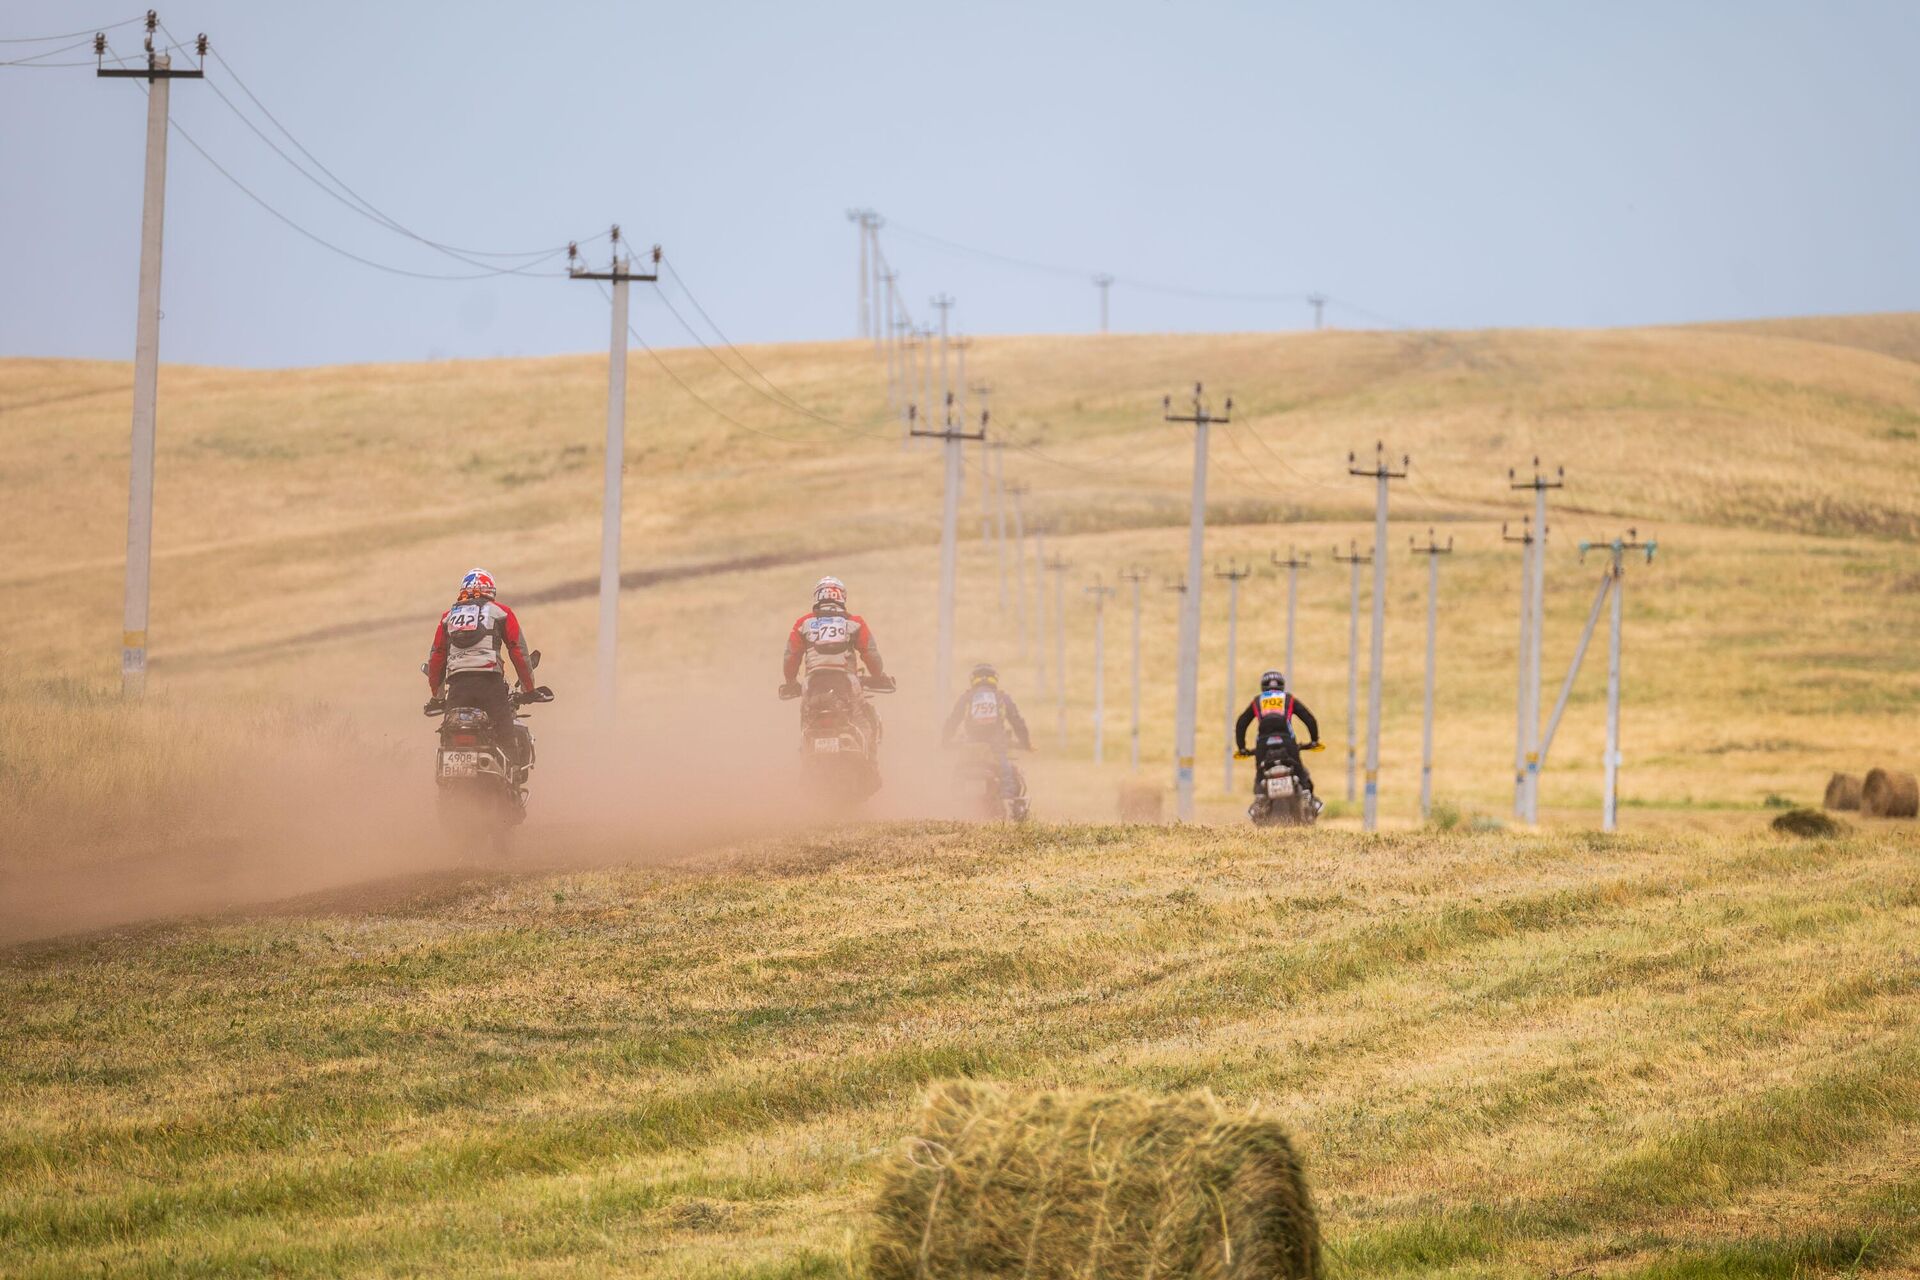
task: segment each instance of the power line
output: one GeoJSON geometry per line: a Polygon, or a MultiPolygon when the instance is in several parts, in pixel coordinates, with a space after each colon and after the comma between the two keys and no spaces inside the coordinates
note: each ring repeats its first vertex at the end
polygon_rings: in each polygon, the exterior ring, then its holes
{"type": "MultiPolygon", "coordinates": [[[[379,209],[336,174],[306,147],[265,105],[217,48],[211,48],[212,57],[268,121],[310,162],[359,206],[357,211],[399,234],[449,255],[457,257],[539,258],[552,256],[565,246],[519,251],[480,250],[451,245],[420,235],[379,209]]],[[[268,139],[222,94],[222,100],[289,163],[344,204],[348,201],[321,184],[268,139]]],[[[593,236],[579,238],[575,243],[588,244],[602,238],[606,232],[593,236]]]]}
{"type": "Polygon", "coordinates": [[[11,44],[44,43],[60,40],[84,37],[89,41],[97,34],[134,24],[143,20],[144,15],[137,15],[133,17],[103,26],[75,32],[38,36],[0,38],[0,45],[11,44]]]}
{"type": "Polygon", "coordinates": [[[22,66],[26,67],[45,66],[80,66],[89,65],[89,61],[83,61],[60,63],[40,63],[40,59],[54,57],[71,52],[77,49],[89,47],[93,42],[90,38],[78,42],[16,59],[0,62],[0,66],[22,66]]]}

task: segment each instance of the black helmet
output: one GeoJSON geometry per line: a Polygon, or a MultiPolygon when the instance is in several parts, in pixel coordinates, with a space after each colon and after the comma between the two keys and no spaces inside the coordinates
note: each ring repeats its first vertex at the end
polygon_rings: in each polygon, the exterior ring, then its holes
{"type": "Polygon", "coordinates": [[[998,681],[998,674],[994,664],[982,662],[975,665],[970,674],[971,682],[975,684],[986,683],[997,685],[998,681]]]}
{"type": "Polygon", "coordinates": [[[1284,675],[1279,671],[1270,669],[1262,673],[1260,680],[1260,687],[1263,692],[1279,692],[1285,690],[1286,684],[1284,675]]]}

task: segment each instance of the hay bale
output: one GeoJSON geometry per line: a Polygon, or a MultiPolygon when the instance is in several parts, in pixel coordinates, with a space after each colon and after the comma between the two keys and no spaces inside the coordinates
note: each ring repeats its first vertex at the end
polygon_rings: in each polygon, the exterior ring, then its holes
{"type": "Polygon", "coordinates": [[[1157,824],[1162,821],[1163,789],[1161,785],[1138,779],[1128,779],[1120,784],[1118,801],[1120,817],[1124,822],[1157,824]]]}
{"type": "Polygon", "coordinates": [[[1831,777],[1826,789],[1823,801],[1823,808],[1840,811],[1855,811],[1861,808],[1862,784],[1859,778],[1849,774],[1835,773],[1831,777]]]}
{"type": "Polygon", "coordinates": [[[1778,815],[1772,821],[1771,826],[1774,831],[1805,838],[1830,838],[1843,834],[1847,828],[1840,822],[1821,811],[1808,808],[1794,808],[1778,815]]]}
{"type": "Polygon", "coordinates": [[[965,1081],[934,1085],[927,1099],[919,1134],[906,1143],[885,1172],[869,1258],[872,1280],[958,1280],[962,1277],[1018,1276],[1036,1280],[1100,1280],[1154,1276],[1218,1280],[1316,1278],[1322,1273],[1318,1227],[1298,1159],[1280,1126],[1256,1115],[1231,1116],[1206,1092],[1162,1099],[1131,1092],[1017,1092],[965,1081]]]}
{"type": "Polygon", "coordinates": [[[1861,809],[1867,816],[1878,817],[1913,818],[1920,814],[1920,783],[1913,774],[1875,768],[1867,774],[1862,787],[1861,809]]]}

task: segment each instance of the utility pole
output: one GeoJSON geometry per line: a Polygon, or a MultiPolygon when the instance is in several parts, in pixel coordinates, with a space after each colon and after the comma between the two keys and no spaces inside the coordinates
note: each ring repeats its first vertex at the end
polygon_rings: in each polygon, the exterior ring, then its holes
{"type": "Polygon", "coordinates": [[[1530,516],[1522,516],[1520,535],[1511,534],[1507,523],[1502,523],[1502,540],[1522,546],[1522,585],[1519,636],[1517,652],[1516,743],[1514,758],[1514,817],[1521,822],[1526,819],[1527,761],[1531,746],[1528,724],[1538,718],[1529,705],[1531,691],[1528,670],[1533,619],[1530,601],[1535,541],[1530,516]]]}
{"type": "Polygon", "coordinates": [[[1204,402],[1202,385],[1196,382],[1193,395],[1193,412],[1188,415],[1173,415],[1170,396],[1163,398],[1163,420],[1193,425],[1195,442],[1190,515],[1188,562],[1182,610],[1175,735],[1176,816],[1183,822],[1192,820],[1194,801],[1194,775],[1199,641],[1201,624],[1200,607],[1204,569],[1204,543],[1208,432],[1211,424],[1230,422],[1232,399],[1226,399],[1224,412],[1216,418],[1204,402]]]}
{"type": "Polygon", "coordinates": [[[1014,557],[1017,574],[1017,590],[1020,624],[1020,655],[1023,660],[1031,654],[1031,632],[1025,552],[1025,533],[1021,500],[1029,490],[1024,483],[1005,486],[1005,492],[1012,501],[1014,525],[1014,557]]]}
{"type": "Polygon", "coordinates": [[[1141,717],[1141,676],[1142,672],[1141,649],[1142,583],[1150,576],[1140,568],[1121,571],[1120,577],[1132,586],[1132,633],[1130,747],[1130,768],[1137,772],[1140,764],[1141,717]]]}
{"type": "Polygon", "coordinates": [[[1544,625],[1544,569],[1549,528],[1547,520],[1547,490],[1564,488],[1564,468],[1558,468],[1550,481],[1540,470],[1540,458],[1533,458],[1534,474],[1530,479],[1520,480],[1513,469],[1509,470],[1510,489],[1532,489],[1535,496],[1534,528],[1538,542],[1532,560],[1532,573],[1528,586],[1532,619],[1530,648],[1525,657],[1529,692],[1527,730],[1528,739],[1525,792],[1525,821],[1537,824],[1539,811],[1539,778],[1541,730],[1539,715],[1541,704],[1542,651],[1544,625]]]}
{"type": "Polygon", "coordinates": [[[949,394],[942,429],[938,431],[912,430],[913,436],[943,440],[945,447],[945,480],[943,506],[936,658],[937,705],[944,707],[950,701],[952,672],[957,568],[957,530],[959,491],[963,441],[984,439],[988,420],[983,415],[978,433],[966,433],[953,418],[954,406],[949,394]]]}
{"type": "Polygon", "coordinates": [[[857,225],[859,237],[857,335],[864,340],[872,331],[870,293],[870,268],[869,247],[872,230],[872,211],[863,209],[848,209],[845,214],[848,221],[857,225]]]}
{"type": "MultiPolygon", "coordinates": [[[[123,696],[139,697],[144,691],[147,660],[157,408],[162,250],[171,80],[204,78],[203,68],[172,70],[169,54],[154,52],[157,13],[147,12],[145,68],[97,68],[98,78],[145,78],[149,86],[137,307],[121,662],[123,696]]],[[[105,35],[96,33],[94,44],[97,59],[105,57],[105,35]]],[[[195,44],[203,64],[208,39],[202,33],[195,44]]]]}
{"type": "Polygon", "coordinates": [[[1071,563],[1056,555],[1045,563],[1045,569],[1054,575],[1055,680],[1057,717],[1057,736],[1059,748],[1064,752],[1068,744],[1067,703],[1064,621],[1064,576],[1071,563]]]}
{"type": "Polygon", "coordinates": [[[871,248],[871,285],[875,314],[873,319],[872,334],[876,347],[881,346],[885,341],[885,321],[879,313],[882,302],[883,291],[882,287],[883,259],[878,238],[879,229],[885,224],[885,219],[875,211],[867,210],[866,232],[871,248]]]}
{"type": "Polygon", "coordinates": [[[1324,308],[1327,298],[1323,295],[1316,293],[1308,295],[1307,300],[1313,309],[1314,317],[1314,330],[1319,331],[1323,329],[1323,318],[1324,308]]]}
{"type": "Polygon", "coordinates": [[[1349,454],[1349,474],[1374,479],[1377,484],[1375,535],[1373,554],[1373,591],[1370,660],[1368,741],[1362,828],[1367,831],[1377,830],[1377,803],[1380,735],[1382,710],[1382,673],[1384,650],[1386,547],[1389,481],[1406,476],[1411,459],[1403,455],[1402,469],[1396,472],[1386,463],[1383,443],[1376,443],[1376,466],[1370,470],[1356,468],[1354,454],[1349,454]]]}
{"type": "Polygon", "coordinates": [[[624,456],[624,430],[628,332],[628,283],[657,281],[661,251],[657,245],[652,249],[653,272],[636,275],[631,268],[631,259],[624,256],[620,228],[616,223],[611,230],[611,261],[607,272],[590,272],[581,263],[576,244],[569,243],[569,278],[611,283],[612,309],[603,487],[603,518],[599,596],[599,629],[596,667],[599,723],[610,729],[615,719],[617,683],[617,647],[624,456]]]}
{"type": "Polygon", "coordinates": [[[929,324],[920,330],[920,380],[921,392],[919,404],[933,404],[937,402],[933,381],[933,342],[935,331],[929,324]]]}
{"type": "Polygon", "coordinates": [[[1115,277],[1106,273],[1100,273],[1092,276],[1093,282],[1100,292],[1100,333],[1104,335],[1109,332],[1109,291],[1115,277]]]}
{"type": "Polygon", "coordinates": [[[1438,571],[1440,557],[1453,551],[1451,535],[1444,547],[1438,544],[1430,526],[1428,542],[1424,547],[1410,538],[1410,547],[1414,554],[1427,556],[1429,565],[1429,591],[1426,652],[1420,811],[1423,821],[1431,815],[1434,710],[1435,702],[1438,571]]]}
{"type": "Polygon", "coordinates": [[[1225,722],[1223,738],[1223,789],[1229,794],[1234,793],[1233,763],[1234,759],[1234,723],[1237,718],[1236,693],[1237,635],[1238,596],[1241,582],[1252,574],[1252,566],[1237,566],[1230,560],[1227,569],[1216,571],[1215,575],[1229,582],[1229,621],[1226,663],[1225,722]]]}
{"type": "Polygon", "coordinates": [[[883,304],[882,338],[884,345],[888,385],[889,405],[891,410],[898,411],[899,398],[899,356],[897,335],[904,322],[895,319],[893,301],[897,273],[888,270],[881,273],[883,304]]]}
{"type": "MultiPolygon", "coordinates": [[[[1637,539],[1637,530],[1629,529],[1626,537],[1601,545],[1611,554],[1610,577],[1612,589],[1608,674],[1608,700],[1604,770],[1603,815],[1602,830],[1609,833],[1617,830],[1617,799],[1618,773],[1621,762],[1619,730],[1622,648],[1622,630],[1624,585],[1623,564],[1626,551],[1644,551],[1647,563],[1651,563],[1657,547],[1655,539],[1642,542],[1637,539]]],[[[1582,557],[1593,544],[1582,543],[1582,557]]]]}
{"type": "Polygon", "coordinates": [[[1300,569],[1310,567],[1310,556],[1297,555],[1294,548],[1290,543],[1288,556],[1285,561],[1270,553],[1270,560],[1275,567],[1287,569],[1288,585],[1288,595],[1285,658],[1285,674],[1291,688],[1295,683],[1294,657],[1295,649],[1295,630],[1297,591],[1297,574],[1300,569]]]}
{"type": "Polygon", "coordinates": [[[1100,574],[1093,574],[1091,586],[1084,590],[1092,597],[1092,762],[1103,765],[1106,758],[1106,598],[1114,594],[1114,588],[1100,582],[1100,574]]]}
{"type": "Polygon", "coordinates": [[[940,339],[940,388],[943,401],[951,395],[951,383],[949,379],[949,364],[948,357],[950,341],[949,332],[950,311],[955,301],[951,296],[943,292],[931,299],[931,305],[940,311],[939,335],[940,339]]]}
{"type": "Polygon", "coordinates": [[[1360,566],[1371,562],[1371,556],[1357,553],[1357,543],[1350,539],[1349,553],[1342,557],[1336,545],[1332,550],[1332,560],[1350,565],[1349,672],[1346,723],[1347,732],[1346,799],[1350,804],[1356,799],[1357,745],[1359,732],[1357,691],[1360,566]]]}

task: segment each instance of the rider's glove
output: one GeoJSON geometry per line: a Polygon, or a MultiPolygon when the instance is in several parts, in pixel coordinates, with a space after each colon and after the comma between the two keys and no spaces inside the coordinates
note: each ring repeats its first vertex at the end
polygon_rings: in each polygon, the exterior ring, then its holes
{"type": "Polygon", "coordinates": [[[779,695],[783,698],[791,698],[799,696],[802,691],[801,686],[796,682],[784,682],[779,689],[779,695]]]}

